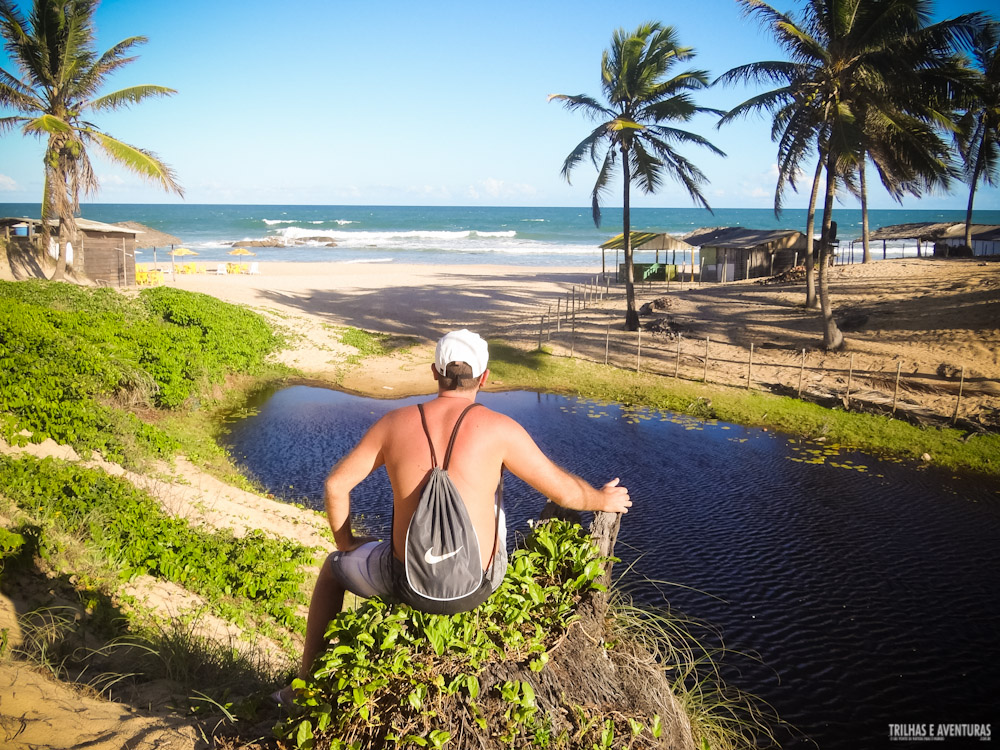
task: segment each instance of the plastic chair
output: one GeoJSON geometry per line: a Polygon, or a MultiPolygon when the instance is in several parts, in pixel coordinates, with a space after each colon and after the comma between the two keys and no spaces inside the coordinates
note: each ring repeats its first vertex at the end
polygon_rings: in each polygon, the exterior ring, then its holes
{"type": "Polygon", "coordinates": [[[260,273],[259,267],[259,263],[255,261],[250,263],[249,268],[250,269],[246,272],[250,275],[259,275],[260,273]]]}
{"type": "Polygon", "coordinates": [[[227,271],[226,264],[220,263],[217,268],[216,275],[227,275],[227,271]]]}

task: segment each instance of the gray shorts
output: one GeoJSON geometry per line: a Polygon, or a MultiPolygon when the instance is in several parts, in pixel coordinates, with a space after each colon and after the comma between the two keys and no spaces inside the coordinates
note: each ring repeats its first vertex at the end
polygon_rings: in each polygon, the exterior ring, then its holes
{"type": "MultiPolygon", "coordinates": [[[[335,551],[328,556],[327,563],[333,576],[345,589],[365,598],[377,595],[389,601],[399,601],[395,595],[395,582],[403,572],[403,564],[393,556],[391,541],[368,542],[349,552],[335,551]]],[[[497,549],[491,566],[485,573],[492,591],[496,590],[502,582],[507,568],[508,558],[506,547],[506,529],[504,512],[501,508],[497,532],[497,549]]]]}

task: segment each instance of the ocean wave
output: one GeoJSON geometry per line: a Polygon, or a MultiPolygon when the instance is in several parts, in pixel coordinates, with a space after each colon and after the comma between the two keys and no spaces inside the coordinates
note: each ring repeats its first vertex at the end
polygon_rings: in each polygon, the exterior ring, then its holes
{"type": "Polygon", "coordinates": [[[262,219],[263,223],[270,226],[281,224],[292,224],[296,223],[296,220],[282,220],[266,219],[262,219]]]}
{"type": "Polygon", "coordinates": [[[484,239],[511,239],[516,237],[516,231],[444,230],[363,231],[343,231],[332,229],[316,229],[311,227],[292,226],[278,229],[276,235],[288,241],[300,241],[307,238],[321,238],[326,241],[333,241],[348,246],[358,246],[383,245],[396,246],[407,243],[417,243],[431,247],[438,243],[451,243],[469,240],[484,239]]]}

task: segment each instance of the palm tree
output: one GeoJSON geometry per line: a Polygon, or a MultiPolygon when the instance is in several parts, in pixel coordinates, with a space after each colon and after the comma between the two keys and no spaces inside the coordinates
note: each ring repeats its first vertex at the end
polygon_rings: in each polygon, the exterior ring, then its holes
{"type": "MultiPolygon", "coordinates": [[[[722,122],[753,111],[773,111],[772,137],[779,142],[775,211],[780,212],[784,188],[793,185],[803,162],[814,153],[818,159],[810,204],[812,217],[822,173],[827,175],[817,280],[826,349],[839,349],[844,339],[832,315],[826,269],[832,257],[832,212],[839,183],[855,190],[865,159],[870,157],[889,193],[897,198],[948,181],[947,149],[934,127],[947,121],[953,96],[944,95],[962,84],[962,74],[954,53],[959,44],[970,39],[982,21],[978,13],[928,26],[930,0],[808,0],[800,19],[777,11],[762,0],[741,0],[746,14],[757,17],[789,55],[792,60],[754,63],[734,68],[719,78],[723,81],[762,81],[781,84],[778,88],[747,100],[726,114],[722,122]]],[[[814,230],[810,221],[806,234],[810,239],[814,230]]]]}
{"type": "Polygon", "coordinates": [[[93,16],[97,0],[34,0],[30,16],[26,18],[10,0],[0,0],[0,31],[8,55],[18,68],[19,76],[0,68],[0,104],[19,114],[0,118],[0,135],[19,126],[23,134],[48,139],[44,157],[44,185],[41,209],[43,239],[48,240],[50,217],[59,218],[59,255],[54,279],[64,277],[67,254],[66,242],[75,243],[80,192],[95,193],[99,185],[86,148],[94,146],[115,162],[181,196],[173,171],[152,153],[113,138],[87,119],[91,114],[123,108],[152,97],[174,94],[173,89],[150,85],[133,86],[103,95],[97,95],[110,74],[137,59],[129,53],[147,40],[139,36],[126,38],[99,56],[94,49],[93,16]]]}
{"type": "Polygon", "coordinates": [[[961,119],[957,143],[963,162],[964,175],[970,187],[965,234],[965,246],[972,248],[971,230],[974,199],[977,186],[980,180],[994,186],[1000,173],[1000,48],[1000,23],[992,20],[976,38],[972,51],[974,62],[978,75],[973,90],[973,100],[961,119]]]}
{"type": "Polygon", "coordinates": [[[672,66],[694,57],[693,49],[679,46],[674,29],[649,21],[630,33],[621,28],[614,32],[610,48],[603,53],[601,69],[602,89],[607,105],[587,95],[550,95],[549,100],[561,100],[569,111],[581,109],[600,123],[566,158],[561,171],[568,182],[573,168],[587,155],[599,171],[592,193],[592,215],[596,227],[601,225],[601,198],[620,167],[623,181],[623,235],[625,246],[627,312],[625,326],[627,330],[639,330],[639,320],[635,302],[630,224],[630,188],[634,184],[645,193],[655,193],[666,175],[678,180],[696,202],[711,210],[701,190],[707,178],[698,168],[675,149],[675,144],[692,144],[705,147],[720,155],[726,155],[701,136],[663,123],[687,122],[697,113],[723,113],[694,104],[690,92],[707,87],[708,73],[691,69],[671,75],[672,66]]]}

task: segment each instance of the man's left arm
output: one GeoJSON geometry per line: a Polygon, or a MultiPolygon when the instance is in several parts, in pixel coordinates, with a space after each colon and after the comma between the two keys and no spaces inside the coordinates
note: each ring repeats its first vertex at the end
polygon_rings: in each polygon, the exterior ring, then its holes
{"type": "Polygon", "coordinates": [[[351,529],[350,516],[350,492],[363,480],[384,463],[383,452],[383,440],[385,433],[384,420],[379,420],[350,452],[338,462],[325,480],[324,489],[324,500],[330,526],[334,536],[337,549],[341,551],[350,551],[368,539],[355,537],[351,529]]]}

